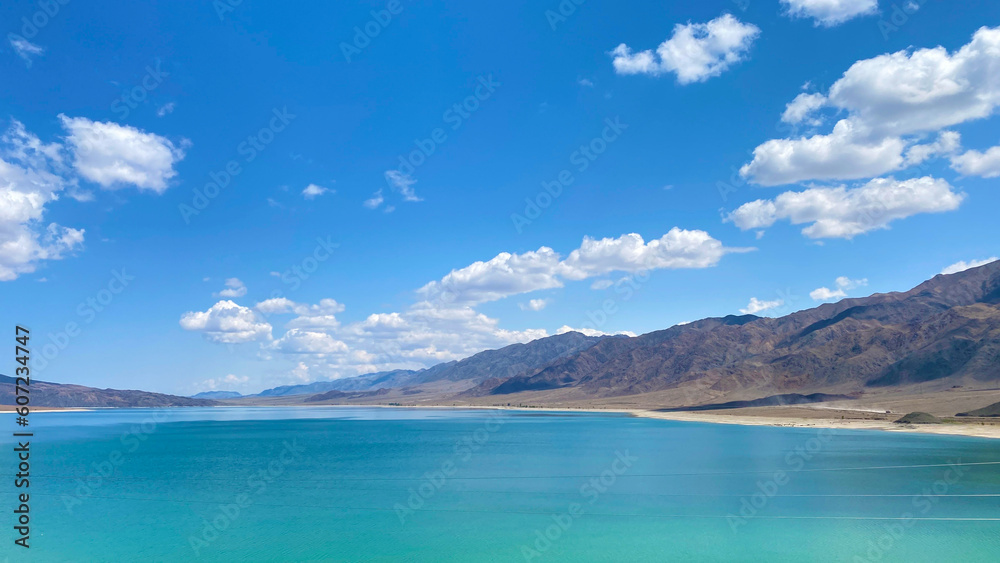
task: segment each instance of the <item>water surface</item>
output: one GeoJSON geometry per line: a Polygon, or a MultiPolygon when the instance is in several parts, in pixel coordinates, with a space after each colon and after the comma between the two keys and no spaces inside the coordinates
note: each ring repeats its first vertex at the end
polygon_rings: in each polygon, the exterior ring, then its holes
{"type": "MultiPolygon", "coordinates": [[[[1000,561],[1000,464],[1000,442],[985,439],[881,432],[754,427],[676,422],[600,414],[511,411],[354,408],[211,408],[207,409],[141,409],[32,414],[32,529],[30,558],[6,540],[0,554],[14,561],[696,561],[1000,561]]],[[[8,479],[0,501],[13,507],[13,489],[8,479]]],[[[13,455],[1,457],[8,476],[14,473],[13,455]]]]}

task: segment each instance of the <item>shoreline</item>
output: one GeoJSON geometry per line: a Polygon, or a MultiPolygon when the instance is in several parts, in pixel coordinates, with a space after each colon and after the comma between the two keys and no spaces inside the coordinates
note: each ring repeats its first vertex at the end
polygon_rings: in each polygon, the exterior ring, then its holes
{"type": "Polygon", "coordinates": [[[664,412],[649,410],[638,410],[633,414],[638,417],[683,422],[697,422],[746,426],[760,426],[794,428],[814,428],[846,430],[872,430],[901,433],[911,433],[1000,439],[1000,425],[986,425],[971,423],[946,423],[914,425],[883,421],[818,418],[706,414],[691,412],[664,412]]]}
{"type": "MultiPolygon", "coordinates": [[[[548,412],[624,414],[635,417],[680,422],[689,422],[746,426],[762,426],[778,428],[804,428],[852,430],[872,430],[888,432],[927,434],[932,435],[1000,439],[1000,424],[987,424],[971,422],[949,422],[922,425],[900,424],[886,420],[841,419],[819,416],[815,417],[737,414],[726,414],[685,411],[671,412],[637,408],[605,408],[560,406],[556,407],[516,407],[485,405],[438,405],[332,404],[300,404],[272,405],[217,405],[209,408],[365,408],[453,410],[488,410],[548,412]]],[[[97,408],[51,407],[36,407],[32,412],[92,412],[98,410],[113,410],[121,407],[97,408]]],[[[0,413],[13,413],[14,406],[0,405],[0,413]]],[[[187,407],[162,407],[167,408],[191,408],[187,407]]]]}
{"type": "MultiPolygon", "coordinates": [[[[563,406],[555,407],[520,407],[485,405],[419,405],[353,404],[295,404],[291,405],[245,405],[257,407],[306,407],[393,408],[451,410],[490,410],[601,413],[611,413],[624,414],[635,417],[683,422],[695,422],[744,426],[760,426],[792,428],[821,428],[851,430],[875,430],[887,432],[910,433],[1000,439],[1000,423],[987,425],[963,422],[917,425],[872,420],[769,416],[762,416],[742,414],[724,414],[693,412],[664,412],[651,409],[576,407],[563,406]]],[[[834,408],[826,408],[812,410],[836,412],[834,408]]],[[[223,407],[241,407],[244,405],[219,405],[223,407]]],[[[873,410],[857,412],[880,412],[873,410]]]]}

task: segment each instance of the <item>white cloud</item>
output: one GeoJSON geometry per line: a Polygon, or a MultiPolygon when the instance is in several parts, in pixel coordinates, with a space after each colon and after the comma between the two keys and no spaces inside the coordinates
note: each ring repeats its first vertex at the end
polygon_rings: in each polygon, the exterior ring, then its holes
{"type": "Polygon", "coordinates": [[[345,311],[345,306],[333,299],[322,299],[317,305],[310,305],[298,303],[286,298],[272,298],[259,303],[254,308],[265,315],[294,313],[298,316],[287,324],[288,328],[329,330],[339,327],[340,323],[335,314],[345,311]]]}
{"type": "Polygon", "coordinates": [[[829,27],[838,25],[856,17],[876,14],[878,9],[878,0],[780,0],[787,9],[787,15],[799,18],[810,18],[815,20],[815,25],[829,27]]]}
{"type": "Polygon", "coordinates": [[[826,287],[821,287],[809,293],[811,298],[817,301],[826,301],[842,299],[848,297],[845,291],[841,289],[832,290],[826,287]]]}
{"type": "MultiPolygon", "coordinates": [[[[774,139],[761,144],[754,152],[754,159],[740,170],[752,182],[764,185],[777,185],[813,180],[843,180],[869,178],[921,163],[928,157],[949,154],[958,149],[956,134],[942,135],[938,144],[915,148],[928,135],[962,123],[992,116],[1000,102],[1000,28],[983,28],[977,31],[969,43],[951,54],[943,47],[895,52],[856,62],[829,89],[824,106],[848,114],[836,124],[830,134],[797,139],[774,139]]],[[[788,116],[792,119],[798,116],[797,109],[788,116]]],[[[820,101],[817,97],[810,102],[813,106],[820,101]]]]}
{"type": "Polygon", "coordinates": [[[216,294],[216,297],[220,297],[229,299],[242,297],[247,294],[247,289],[243,282],[237,278],[227,278],[225,282],[226,289],[223,290],[216,294]]]}
{"type": "Polygon", "coordinates": [[[189,331],[202,332],[207,339],[214,342],[232,344],[256,341],[270,340],[272,328],[270,324],[258,317],[252,309],[238,305],[230,300],[224,300],[217,303],[204,312],[188,312],[182,315],[180,322],[182,328],[189,331]]]}
{"type": "Polygon", "coordinates": [[[410,176],[397,170],[390,170],[385,172],[385,178],[390,187],[394,190],[400,193],[405,201],[415,202],[422,201],[415,193],[412,186],[417,182],[410,176]]]}
{"type": "Polygon", "coordinates": [[[156,114],[159,117],[163,117],[173,112],[176,106],[175,102],[170,102],[161,106],[157,109],[156,114]]]}
{"type": "Polygon", "coordinates": [[[849,291],[860,287],[864,287],[868,285],[868,279],[864,278],[855,280],[849,278],[845,276],[836,277],[835,283],[838,288],[849,291]]]}
{"type": "Polygon", "coordinates": [[[831,289],[827,287],[821,287],[814,290],[809,294],[812,299],[818,301],[828,301],[840,299],[847,297],[847,291],[868,285],[868,281],[866,278],[854,280],[845,276],[841,276],[835,279],[836,289],[831,289]]]}
{"type": "Polygon", "coordinates": [[[315,184],[309,184],[302,192],[303,197],[308,200],[310,200],[327,193],[332,191],[327,188],[319,186],[315,184]]]}
{"type": "Polygon", "coordinates": [[[525,303],[519,303],[519,309],[526,311],[540,311],[546,307],[549,301],[545,299],[532,299],[525,303]]]}
{"type": "Polygon", "coordinates": [[[564,334],[570,332],[578,332],[588,336],[609,336],[620,335],[632,337],[636,337],[635,333],[628,331],[606,332],[590,328],[574,328],[567,325],[562,325],[556,332],[556,334],[564,334]]]}
{"type": "Polygon", "coordinates": [[[1000,177],[1000,146],[996,146],[988,149],[985,153],[974,150],[970,150],[960,155],[952,156],[951,163],[952,168],[963,175],[972,176],[979,176],[987,178],[993,178],[1000,177]]]}
{"type": "Polygon", "coordinates": [[[202,390],[213,391],[223,388],[226,390],[231,390],[235,386],[244,386],[249,380],[249,376],[238,376],[233,374],[229,374],[223,378],[214,378],[205,380],[198,384],[197,388],[202,390]]]}
{"type": "Polygon", "coordinates": [[[370,209],[377,209],[384,201],[383,192],[380,188],[370,199],[364,201],[363,205],[370,209]]]}
{"type": "Polygon", "coordinates": [[[603,280],[598,280],[592,283],[590,287],[594,290],[603,290],[609,288],[614,285],[614,281],[605,279],[603,280]]]}
{"type": "MultiPolygon", "coordinates": [[[[816,93],[801,93],[793,101],[786,105],[786,109],[782,116],[782,121],[786,123],[797,124],[804,121],[817,110],[823,107],[826,103],[826,96],[816,93]]],[[[810,124],[819,125],[819,120],[810,120],[810,124]]]]}
{"type": "Polygon", "coordinates": [[[315,332],[296,329],[291,329],[281,338],[271,343],[272,348],[287,354],[343,354],[349,351],[348,345],[323,332],[315,332]]]}
{"type": "Polygon", "coordinates": [[[770,140],[755,148],[753,160],[741,168],[740,174],[757,184],[770,186],[790,184],[812,179],[827,180],[845,180],[874,177],[901,168],[905,162],[903,154],[907,144],[901,139],[896,137],[870,139],[858,134],[854,122],[842,119],[835,126],[831,134],[793,139],[776,139],[770,140]]]}
{"type": "Polygon", "coordinates": [[[33,63],[33,57],[44,54],[44,48],[29,41],[21,37],[9,33],[8,37],[10,44],[14,49],[18,56],[23,59],[29,68],[33,63]]]}
{"type": "Polygon", "coordinates": [[[73,152],[75,170],[84,178],[98,184],[107,189],[114,189],[129,185],[161,193],[167,189],[169,180],[176,176],[174,165],[184,157],[185,142],[179,147],[166,138],[128,126],[124,126],[111,122],[95,122],[85,118],[70,118],[60,114],[62,125],[69,133],[67,141],[73,152]]]}
{"type": "Polygon", "coordinates": [[[60,192],[74,185],[74,181],[63,176],[66,172],[62,157],[62,147],[57,144],[45,144],[26,130],[21,122],[13,121],[10,127],[0,138],[0,281],[12,281],[22,274],[34,272],[40,263],[49,260],[58,260],[80,248],[84,239],[84,231],[51,223],[43,227],[42,220],[48,204],[58,200],[60,192]]]}
{"type": "Polygon", "coordinates": [[[582,78],[577,81],[580,86],[592,88],[596,85],[590,80],[586,78],[582,78]]]}
{"type": "Polygon", "coordinates": [[[711,77],[719,76],[732,65],[744,59],[751,46],[760,33],[760,29],[752,24],[744,24],[730,14],[726,14],[706,23],[676,24],[671,37],[659,45],[655,54],[650,50],[634,53],[624,42],[612,51],[614,68],[618,74],[643,74],[658,75],[670,72],[675,73],[680,84],[686,84],[704,81],[711,77]]]}
{"type": "Polygon", "coordinates": [[[753,296],[746,308],[740,309],[740,312],[745,315],[755,315],[761,312],[777,308],[784,304],[784,300],[762,301],[753,296]]]}
{"type": "Polygon", "coordinates": [[[560,274],[569,279],[578,280],[618,271],[633,273],[645,270],[667,269],[704,268],[715,266],[726,253],[747,250],[725,248],[721,242],[710,236],[707,232],[698,230],[686,230],[675,227],[659,239],[652,240],[647,244],[640,235],[633,233],[614,238],[594,239],[585,236],[580,248],[571,252],[567,259],[560,264],[560,274]]]}
{"type": "Polygon", "coordinates": [[[969,269],[978,267],[995,262],[1000,258],[994,256],[983,260],[959,261],[943,269],[940,273],[947,275],[961,272],[969,269]]]}
{"type": "Polygon", "coordinates": [[[518,254],[503,252],[487,262],[478,261],[466,267],[451,272],[438,281],[427,284],[418,292],[426,298],[446,303],[450,302],[471,304],[498,300],[511,295],[562,286],[562,282],[558,277],[559,255],[549,247],[542,247],[537,250],[518,254]]]}
{"type": "Polygon", "coordinates": [[[936,213],[958,209],[965,195],[957,192],[946,180],[924,177],[900,181],[890,178],[875,179],[859,187],[812,188],[801,192],[786,192],[771,200],[757,200],[743,205],[728,215],[725,219],[743,230],[769,227],[779,220],[787,220],[793,225],[810,224],[801,231],[810,238],[850,238],[878,229],[886,229],[892,221],[923,213],[936,213]]]}
{"type": "Polygon", "coordinates": [[[726,253],[744,251],[749,249],[727,248],[704,231],[674,228],[662,237],[646,243],[640,235],[633,233],[614,238],[595,239],[585,236],[581,245],[564,260],[553,249],[546,247],[520,254],[502,253],[487,262],[476,262],[462,269],[454,270],[439,281],[429,283],[418,291],[425,298],[447,303],[474,304],[497,300],[513,295],[563,286],[563,280],[581,280],[618,271],[632,273],[645,270],[694,268],[707,268],[715,265],[726,253]]]}
{"type": "MultiPolygon", "coordinates": [[[[180,321],[184,329],[204,332],[209,339],[219,342],[261,341],[260,357],[292,359],[299,365],[288,375],[298,381],[344,377],[392,369],[420,369],[442,362],[461,359],[481,351],[529,341],[550,335],[545,329],[510,330],[500,327],[500,321],[475,310],[474,305],[519,294],[562,285],[565,280],[585,278],[594,272],[627,271],[662,268],[709,267],[729,250],[703,232],[674,229],[662,238],[646,243],[636,234],[611,239],[587,240],[565,261],[547,246],[531,252],[498,254],[494,259],[458,269],[416,291],[421,299],[403,311],[372,314],[357,322],[339,323],[335,316],[344,311],[344,306],[331,298],[315,304],[298,303],[287,298],[273,298],[257,303],[252,310],[228,301],[220,302],[204,313],[186,313],[180,321]],[[273,315],[296,315],[286,324],[287,330],[280,338],[271,339],[271,326],[263,317],[273,315]]],[[[527,310],[542,310],[548,300],[536,298],[520,305],[527,310]]],[[[593,327],[580,331],[589,334],[605,334],[593,327]]]]}

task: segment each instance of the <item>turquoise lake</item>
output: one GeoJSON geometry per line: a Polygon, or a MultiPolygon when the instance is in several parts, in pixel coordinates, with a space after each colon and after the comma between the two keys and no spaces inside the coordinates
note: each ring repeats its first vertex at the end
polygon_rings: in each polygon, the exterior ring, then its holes
{"type": "MultiPolygon", "coordinates": [[[[1000,561],[1000,441],[982,439],[882,432],[753,427],[661,421],[611,414],[511,411],[360,408],[217,408],[213,409],[144,409],[32,414],[30,550],[13,547],[14,487],[9,477],[0,496],[7,524],[0,561],[304,561],[740,561],[755,562],[850,561],[1000,561]]],[[[6,431],[2,460],[7,476],[16,473],[10,431],[6,431]]]]}

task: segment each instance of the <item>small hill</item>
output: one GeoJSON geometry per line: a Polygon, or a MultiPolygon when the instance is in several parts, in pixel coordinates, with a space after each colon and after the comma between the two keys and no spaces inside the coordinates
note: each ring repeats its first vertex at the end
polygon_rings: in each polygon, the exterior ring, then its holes
{"type": "Polygon", "coordinates": [[[922,412],[912,412],[895,421],[898,424],[938,424],[942,422],[939,418],[928,413],[922,412]]]}
{"type": "Polygon", "coordinates": [[[956,414],[960,417],[1000,417],[1000,403],[996,403],[986,407],[963,413],[956,414]]]}

